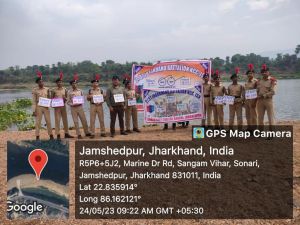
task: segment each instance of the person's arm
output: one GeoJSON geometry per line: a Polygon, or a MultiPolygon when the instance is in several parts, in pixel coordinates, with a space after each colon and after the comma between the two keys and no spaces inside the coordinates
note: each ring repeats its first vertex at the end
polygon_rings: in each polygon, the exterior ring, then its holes
{"type": "Polygon", "coordinates": [[[210,104],[213,105],[214,105],[213,98],[213,90],[211,89],[213,89],[211,86],[210,91],[210,104]]]}
{"type": "Polygon", "coordinates": [[[112,94],[110,89],[107,89],[106,94],[106,103],[110,110],[111,111],[113,111],[113,109],[111,101],[112,94]]]}
{"type": "Polygon", "coordinates": [[[65,92],[64,99],[63,97],[64,102],[66,102],[68,97],[68,91],[65,87],[65,92]]]}
{"type": "Polygon", "coordinates": [[[31,115],[36,116],[36,111],[37,99],[37,95],[35,90],[33,90],[32,93],[32,110],[33,114],[31,115]]]}
{"type": "Polygon", "coordinates": [[[47,98],[52,98],[52,95],[50,87],[47,91],[47,98]]]}
{"type": "Polygon", "coordinates": [[[245,98],[245,90],[243,85],[241,85],[241,96],[242,104],[244,102],[245,98]]]}
{"type": "Polygon", "coordinates": [[[67,94],[67,104],[71,106],[72,106],[72,100],[70,92],[70,89],[67,94]]]}
{"type": "Polygon", "coordinates": [[[91,89],[89,89],[89,92],[87,96],[87,100],[91,102],[92,98],[91,89]]]}
{"type": "Polygon", "coordinates": [[[275,92],[276,80],[271,80],[271,87],[269,91],[262,96],[265,98],[271,98],[274,94],[275,96],[275,92]]]}

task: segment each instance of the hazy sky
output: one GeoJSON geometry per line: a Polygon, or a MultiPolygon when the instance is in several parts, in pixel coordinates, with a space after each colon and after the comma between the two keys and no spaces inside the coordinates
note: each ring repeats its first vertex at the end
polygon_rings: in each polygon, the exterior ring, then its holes
{"type": "Polygon", "coordinates": [[[133,61],[152,61],[168,59],[179,59],[206,58],[218,56],[223,57],[237,53],[247,54],[251,52],[258,53],[289,49],[294,49],[296,45],[300,43],[300,31],[299,27],[300,15],[300,0],[221,0],[203,1],[195,0],[56,0],[0,0],[0,69],[16,65],[24,66],[38,64],[50,64],[59,62],[76,62],[84,60],[90,60],[99,63],[109,58],[118,62],[133,61]]]}

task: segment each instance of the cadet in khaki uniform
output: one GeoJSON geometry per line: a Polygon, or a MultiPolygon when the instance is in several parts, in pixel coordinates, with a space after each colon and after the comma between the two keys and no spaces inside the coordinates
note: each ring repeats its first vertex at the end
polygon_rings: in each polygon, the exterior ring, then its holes
{"type": "MultiPolygon", "coordinates": [[[[248,130],[253,130],[256,128],[257,124],[257,112],[256,107],[257,103],[257,99],[245,99],[244,97],[244,99],[245,105],[244,103],[246,114],[246,118],[247,122],[248,130]]],[[[246,74],[248,77],[248,79],[244,86],[245,92],[249,90],[256,90],[257,86],[257,79],[254,78],[254,76],[255,72],[253,68],[253,64],[249,64],[248,66],[248,70],[246,73],[246,74]]]]}
{"type": "Polygon", "coordinates": [[[32,92],[32,106],[33,116],[35,116],[35,128],[36,140],[40,140],[40,130],[42,117],[44,114],[44,116],[46,123],[48,134],[50,136],[50,140],[54,139],[53,138],[51,124],[50,115],[50,111],[48,107],[39,106],[38,104],[39,100],[40,97],[45,98],[51,98],[49,88],[45,87],[42,79],[42,75],[41,72],[37,72],[38,76],[36,80],[37,85],[38,83],[38,87],[34,88],[32,92]]]}
{"type": "Polygon", "coordinates": [[[204,99],[204,114],[205,118],[203,119],[202,120],[202,126],[206,126],[210,127],[211,126],[211,122],[212,110],[210,103],[210,94],[212,85],[209,81],[209,74],[207,73],[206,72],[203,76],[204,81],[203,85],[204,99]],[[207,118],[207,122],[206,124],[206,120],[207,118]]]}
{"type": "Polygon", "coordinates": [[[138,128],[138,116],[137,109],[136,105],[133,105],[129,106],[128,104],[128,100],[131,100],[138,97],[134,90],[132,90],[130,80],[124,80],[125,89],[124,93],[125,97],[125,119],[126,131],[127,133],[131,133],[130,126],[131,118],[132,116],[133,124],[133,131],[138,132],[138,133],[141,132],[138,128]]]}
{"type": "Polygon", "coordinates": [[[233,129],[235,115],[236,113],[237,119],[237,123],[238,129],[241,129],[243,124],[242,111],[242,107],[244,100],[244,89],[242,85],[238,84],[238,74],[239,70],[238,67],[235,71],[235,73],[231,75],[232,84],[229,85],[228,90],[228,95],[230,96],[234,96],[234,103],[233,105],[229,105],[229,127],[233,129]]]}
{"type": "Polygon", "coordinates": [[[80,133],[78,117],[80,118],[84,131],[86,136],[91,136],[91,134],[89,133],[87,121],[85,116],[82,104],[74,104],[73,102],[73,98],[77,96],[83,96],[83,94],[82,90],[78,89],[77,86],[78,78],[76,74],[75,73],[74,78],[71,82],[70,80],[70,85],[72,85],[72,89],[68,91],[67,96],[67,101],[70,106],[71,110],[71,114],[73,119],[76,130],[76,133],[78,137],[78,139],[82,139],[81,133],[80,133]]]}
{"type": "Polygon", "coordinates": [[[101,103],[95,103],[92,96],[101,95],[103,96],[103,90],[99,87],[99,83],[100,77],[97,73],[96,78],[91,81],[92,85],[92,87],[89,91],[89,95],[87,97],[88,101],[90,101],[90,124],[91,134],[91,138],[94,138],[95,136],[95,126],[96,116],[98,116],[100,127],[101,133],[101,137],[106,137],[105,130],[104,118],[103,107],[103,102],[101,103]]]}
{"type": "Polygon", "coordinates": [[[257,102],[258,120],[258,124],[260,125],[264,125],[264,117],[266,111],[267,113],[269,123],[269,127],[270,126],[274,125],[274,119],[273,100],[273,96],[275,93],[276,79],[270,77],[269,69],[265,64],[262,66],[261,73],[263,77],[263,78],[257,82],[257,90],[258,98],[257,102]]]}
{"type": "MultiPolygon", "coordinates": [[[[68,138],[73,138],[73,136],[69,135],[69,131],[67,115],[66,105],[65,105],[61,107],[56,107],[54,108],[55,122],[55,134],[57,135],[57,139],[60,140],[60,122],[62,118],[65,136],[63,137],[68,138]]],[[[64,86],[63,88],[63,75],[61,71],[60,76],[56,81],[57,87],[52,90],[52,98],[62,98],[64,101],[65,104],[67,100],[67,90],[64,86]]]]}
{"type": "Polygon", "coordinates": [[[214,118],[214,122],[215,128],[223,128],[224,124],[224,117],[223,104],[215,104],[214,101],[217,96],[222,96],[226,95],[226,89],[221,83],[221,79],[218,70],[216,70],[214,76],[214,84],[211,88],[210,97],[211,108],[213,113],[214,118]]]}
{"type": "Polygon", "coordinates": [[[106,102],[110,110],[110,119],[111,117],[110,125],[110,129],[111,137],[115,137],[115,124],[117,115],[118,115],[120,130],[121,135],[129,135],[125,132],[124,127],[124,109],[125,103],[124,92],[124,88],[120,86],[120,80],[118,76],[113,76],[112,79],[112,87],[108,88],[106,94],[106,102]],[[123,95],[123,99],[118,98],[123,95]]]}

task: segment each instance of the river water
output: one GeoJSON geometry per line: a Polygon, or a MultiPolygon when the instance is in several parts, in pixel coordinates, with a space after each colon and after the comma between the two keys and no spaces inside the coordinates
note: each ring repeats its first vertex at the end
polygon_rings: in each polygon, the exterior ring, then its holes
{"type": "MultiPolygon", "coordinates": [[[[299,100],[300,86],[300,79],[296,79],[294,80],[279,80],[277,84],[276,94],[274,97],[275,119],[278,120],[300,120],[300,104],[299,100]]],[[[25,89],[19,90],[0,90],[0,103],[10,102],[18,98],[31,98],[31,90],[25,89]]],[[[107,129],[109,126],[109,112],[108,107],[104,103],[105,125],[107,129]]],[[[89,123],[89,103],[86,102],[84,105],[84,110],[89,123]]],[[[70,110],[68,106],[68,114],[69,126],[74,126],[71,116],[70,110]]],[[[143,125],[143,113],[139,113],[139,125],[143,125]]],[[[52,108],[51,110],[51,117],[52,127],[54,127],[54,113],[52,108]]],[[[225,120],[228,120],[228,105],[225,108],[225,120]]],[[[200,124],[200,121],[193,121],[193,124],[200,124]]],[[[99,127],[99,121],[96,122],[96,127],[99,127]]],[[[224,84],[226,87],[230,84],[226,82],[224,84]]],[[[243,110],[243,116],[245,121],[245,113],[243,110]]],[[[87,93],[88,89],[84,90],[84,92],[87,93]]],[[[107,87],[101,87],[105,90],[107,87]]],[[[118,123],[115,124],[118,126],[118,123]]],[[[14,129],[14,127],[10,129],[14,129]]]]}

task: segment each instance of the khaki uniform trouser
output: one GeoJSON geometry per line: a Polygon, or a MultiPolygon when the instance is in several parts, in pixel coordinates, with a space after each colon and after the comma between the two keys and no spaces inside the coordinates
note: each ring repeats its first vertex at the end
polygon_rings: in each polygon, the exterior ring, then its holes
{"type": "Polygon", "coordinates": [[[52,135],[52,130],[50,116],[50,112],[49,108],[40,106],[36,106],[36,111],[35,128],[35,132],[36,136],[39,136],[40,134],[40,130],[42,117],[44,114],[44,116],[46,123],[48,134],[48,135],[52,135]]]}
{"type": "Polygon", "coordinates": [[[210,104],[210,97],[204,97],[204,114],[205,118],[203,119],[202,120],[202,126],[206,126],[204,125],[210,126],[211,124],[212,108],[210,104]],[[207,118],[207,124],[205,124],[206,120],[207,118]]]}
{"type": "Polygon", "coordinates": [[[260,125],[264,125],[264,119],[265,111],[267,111],[268,121],[269,119],[269,125],[274,125],[274,116],[273,103],[272,98],[260,98],[257,100],[257,104],[258,120],[258,124],[260,125]]]}
{"type": "Polygon", "coordinates": [[[213,113],[214,119],[214,125],[217,126],[223,126],[224,124],[224,116],[223,105],[215,105],[211,106],[211,108],[213,113]]]}
{"type": "Polygon", "coordinates": [[[79,127],[79,122],[78,117],[80,118],[85,134],[87,134],[89,133],[88,128],[87,121],[85,116],[84,111],[82,106],[71,106],[71,113],[74,123],[77,135],[81,135],[79,127]]]}
{"type": "Polygon", "coordinates": [[[100,126],[101,134],[105,134],[105,128],[104,119],[103,106],[99,104],[98,105],[94,104],[90,104],[90,124],[91,134],[94,135],[95,133],[95,126],[96,116],[98,116],[100,126]]]}
{"type": "Polygon", "coordinates": [[[55,121],[55,134],[58,135],[60,134],[60,122],[62,118],[62,120],[65,134],[69,132],[67,116],[66,106],[62,106],[64,107],[58,107],[54,109],[55,121]]]}
{"type": "Polygon", "coordinates": [[[136,106],[127,106],[125,109],[125,120],[126,130],[130,130],[130,126],[131,118],[132,116],[133,124],[133,129],[138,129],[138,119],[137,110],[136,106]]]}
{"type": "Polygon", "coordinates": [[[257,127],[257,112],[256,108],[257,104],[257,99],[247,99],[249,100],[245,100],[245,105],[244,103],[246,114],[246,118],[248,127],[251,126],[257,127]]]}
{"type": "Polygon", "coordinates": [[[236,113],[237,119],[237,126],[240,127],[243,125],[242,110],[242,104],[241,102],[237,102],[232,105],[229,105],[229,125],[231,128],[234,124],[234,120],[235,116],[236,113]]]}

